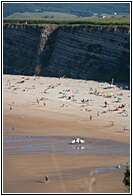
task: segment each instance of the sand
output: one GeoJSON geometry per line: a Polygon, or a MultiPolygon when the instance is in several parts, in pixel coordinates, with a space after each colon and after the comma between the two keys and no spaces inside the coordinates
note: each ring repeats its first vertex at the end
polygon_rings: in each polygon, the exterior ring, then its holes
{"type": "Polygon", "coordinates": [[[60,78],[34,77],[10,75],[3,75],[3,165],[3,193],[93,193],[126,193],[127,191],[122,181],[124,177],[125,167],[117,169],[117,165],[130,162],[130,90],[120,89],[120,85],[114,83],[114,88],[109,89],[107,82],[100,82],[79,80],[60,78]],[[80,137],[85,140],[84,146],[85,150],[79,149],[74,150],[70,142],[76,137],[80,137]],[[124,108],[120,108],[115,112],[116,106],[120,106],[125,103],[128,116],[122,112],[124,108]],[[91,94],[90,87],[100,92],[100,95],[91,94]],[[42,181],[47,173],[50,182],[44,184],[42,181]],[[115,95],[110,98],[105,97],[110,92],[115,95]],[[111,120],[114,124],[112,127],[110,124],[111,120]],[[108,105],[104,108],[106,100],[108,105]],[[96,148],[94,151],[89,146],[96,148]],[[84,99],[84,104],[80,101],[84,99]],[[91,114],[92,120],[89,119],[91,114]],[[120,98],[120,102],[116,101],[120,98]],[[96,115],[99,111],[99,116],[96,115]],[[71,96],[70,100],[67,98],[71,96]],[[36,102],[38,98],[39,103],[36,102]],[[114,149],[116,145],[116,151],[114,149]]]}

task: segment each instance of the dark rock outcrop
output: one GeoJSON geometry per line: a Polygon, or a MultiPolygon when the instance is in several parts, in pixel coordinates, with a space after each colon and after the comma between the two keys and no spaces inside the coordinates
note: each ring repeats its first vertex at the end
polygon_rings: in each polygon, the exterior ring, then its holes
{"type": "Polygon", "coordinates": [[[54,25],[38,25],[16,24],[18,25],[10,24],[4,24],[3,29],[3,69],[4,73],[9,74],[16,74],[31,75],[35,74],[35,68],[38,64],[41,68],[40,73],[41,76],[59,77],[66,77],[83,79],[92,80],[104,80],[108,81],[112,78],[115,78],[116,81],[129,83],[130,79],[130,42],[129,27],[111,26],[75,25],[58,26],[54,25]]]}

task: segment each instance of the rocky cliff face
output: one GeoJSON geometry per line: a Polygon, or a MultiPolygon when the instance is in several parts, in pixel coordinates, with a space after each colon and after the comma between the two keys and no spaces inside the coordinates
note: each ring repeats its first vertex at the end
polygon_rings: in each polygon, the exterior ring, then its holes
{"type": "Polygon", "coordinates": [[[46,25],[41,26],[35,25],[19,25],[4,24],[3,31],[3,69],[4,73],[13,74],[18,74],[31,75],[35,74],[35,68],[38,64],[40,67],[40,75],[44,76],[59,77],[67,77],[91,80],[111,80],[111,78],[115,78],[116,81],[121,82],[130,82],[130,41],[129,28],[127,27],[104,26],[82,25],[68,25],[64,26],[46,25]]]}

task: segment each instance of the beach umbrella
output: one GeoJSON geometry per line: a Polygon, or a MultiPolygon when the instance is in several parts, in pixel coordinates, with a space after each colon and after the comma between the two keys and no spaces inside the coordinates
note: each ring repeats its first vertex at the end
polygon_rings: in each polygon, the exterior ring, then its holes
{"type": "Polygon", "coordinates": [[[123,100],[121,99],[123,98],[118,98],[119,101],[123,100]]]}
{"type": "Polygon", "coordinates": [[[125,112],[126,111],[126,107],[124,107],[125,112]]]}
{"type": "Polygon", "coordinates": [[[108,96],[112,96],[113,94],[114,93],[110,92],[109,91],[108,96]]]}

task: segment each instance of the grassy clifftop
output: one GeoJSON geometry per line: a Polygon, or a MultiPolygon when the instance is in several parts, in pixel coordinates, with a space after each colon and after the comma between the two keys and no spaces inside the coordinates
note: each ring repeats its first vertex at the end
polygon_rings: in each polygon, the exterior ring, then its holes
{"type": "Polygon", "coordinates": [[[54,24],[61,25],[65,24],[63,25],[72,24],[86,24],[103,25],[130,25],[130,19],[128,18],[104,18],[100,19],[96,18],[94,19],[82,18],[79,19],[79,18],[70,19],[72,18],[68,19],[69,18],[65,19],[56,19],[52,18],[44,19],[31,19],[27,18],[23,19],[22,18],[18,19],[19,18],[15,19],[11,18],[10,19],[5,18],[3,21],[3,23],[19,23],[36,24],[54,24]]]}

